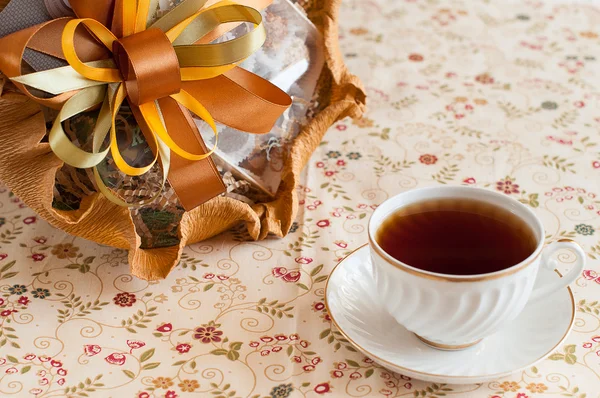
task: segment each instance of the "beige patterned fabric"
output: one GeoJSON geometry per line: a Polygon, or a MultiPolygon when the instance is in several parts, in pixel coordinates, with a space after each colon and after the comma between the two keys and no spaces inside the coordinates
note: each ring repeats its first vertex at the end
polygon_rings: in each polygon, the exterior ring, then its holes
{"type": "MultiPolygon", "coordinates": [[[[367,116],[359,121],[342,120],[332,127],[311,159],[296,191],[301,208],[289,236],[250,243],[243,227],[184,249],[181,263],[161,282],[145,282],[129,275],[127,253],[67,235],[41,220],[5,188],[0,195],[0,397],[272,397],[392,397],[529,398],[552,397],[596,398],[600,391],[600,79],[600,10],[583,1],[561,6],[558,2],[345,0],[340,11],[341,50],[350,69],[364,80],[370,100],[367,116]],[[479,385],[433,385],[387,371],[355,351],[332,326],[322,303],[327,276],[338,260],[365,242],[368,218],[378,204],[395,194],[411,188],[439,184],[467,184],[500,191],[530,206],[543,219],[549,241],[567,237],[580,242],[589,256],[586,269],[574,286],[577,308],[575,327],[567,341],[548,360],[505,379],[479,385]]],[[[331,24],[327,13],[312,16],[331,24]]]]}

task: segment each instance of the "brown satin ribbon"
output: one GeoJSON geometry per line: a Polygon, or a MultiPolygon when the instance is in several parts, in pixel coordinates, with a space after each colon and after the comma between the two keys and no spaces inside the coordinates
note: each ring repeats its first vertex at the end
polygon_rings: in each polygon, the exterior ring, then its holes
{"type": "MultiPolygon", "coordinates": [[[[0,55],[0,69],[8,78],[20,76],[22,74],[21,67],[21,60],[26,47],[31,40],[36,35],[43,35],[48,29],[52,30],[54,25],[59,25],[64,27],[64,19],[57,19],[16,32],[0,39],[0,47],[2,51],[0,55]]],[[[77,92],[67,92],[51,98],[44,98],[37,96],[29,91],[24,85],[14,82],[15,85],[25,94],[37,102],[45,106],[55,109],[60,109],[65,102],[77,92]]]]}
{"type": "Polygon", "coordinates": [[[110,27],[113,19],[113,12],[115,8],[115,0],[70,0],[69,3],[78,18],[91,18],[96,20],[106,26],[110,27]]]}
{"type": "MultiPolygon", "coordinates": [[[[174,188],[183,207],[188,211],[213,198],[225,192],[226,188],[211,158],[198,161],[187,160],[173,153],[171,157],[171,171],[168,179],[170,184],[174,188]]],[[[199,154],[207,153],[207,149],[188,110],[180,106],[176,101],[167,97],[158,101],[164,116],[166,126],[174,140],[182,144],[191,152],[199,154]]]]}
{"type": "Polygon", "coordinates": [[[264,86],[261,78],[241,68],[235,68],[220,76],[210,79],[183,83],[182,88],[198,99],[207,109],[215,119],[224,124],[242,131],[248,131],[259,134],[268,133],[281,115],[290,105],[290,99],[288,95],[274,85],[264,86]],[[230,111],[230,109],[236,109],[235,113],[230,111]],[[218,91],[218,95],[213,94],[218,91]],[[261,117],[256,117],[257,113],[261,117]]]}
{"type": "MultiPolygon", "coordinates": [[[[269,132],[276,121],[290,104],[290,99],[286,93],[255,75],[241,68],[235,68],[220,76],[211,79],[182,83],[179,79],[179,65],[171,45],[167,51],[164,34],[160,31],[148,30],[120,40],[115,46],[119,68],[127,81],[126,86],[132,111],[148,142],[153,142],[147,134],[151,134],[137,106],[150,100],[158,99],[167,129],[174,140],[190,152],[199,154],[208,152],[189,111],[165,95],[179,92],[180,87],[185,89],[204,105],[217,121],[237,129],[257,134],[269,132]]],[[[225,191],[225,187],[213,162],[210,158],[199,161],[189,161],[172,153],[169,182],[176,192],[183,207],[188,211],[225,191]]],[[[59,37],[68,19],[58,19],[10,35],[0,40],[0,69],[9,77],[21,76],[21,57],[27,46],[64,60],[59,37]]],[[[125,0],[71,0],[70,4],[78,17],[93,18],[112,28],[117,37],[122,37],[123,27],[122,15],[112,15],[116,5],[125,0]]],[[[108,52],[82,27],[76,31],[76,50],[83,62],[107,58],[108,52]]],[[[23,85],[16,83],[23,92],[41,104],[57,109],[76,92],[65,93],[52,98],[40,98],[29,92],[23,85]]],[[[231,23],[221,26],[198,42],[208,42],[240,24],[231,23]]],[[[238,2],[259,9],[269,6],[272,0],[242,0],[238,2]]],[[[219,0],[210,0],[213,4],[219,0]]]]}
{"type": "Polygon", "coordinates": [[[125,81],[125,86],[130,100],[137,106],[180,92],[181,86],[181,77],[178,59],[171,43],[165,34],[160,29],[149,29],[131,36],[126,37],[114,42],[113,49],[115,60],[125,81]]]}

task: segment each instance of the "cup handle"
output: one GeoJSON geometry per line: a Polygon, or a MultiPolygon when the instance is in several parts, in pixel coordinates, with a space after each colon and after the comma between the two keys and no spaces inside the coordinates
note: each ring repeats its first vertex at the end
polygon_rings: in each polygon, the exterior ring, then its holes
{"type": "Polygon", "coordinates": [[[542,250],[541,269],[550,271],[554,271],[557,267],[556,260],[549,258],[557,251],[563,249],[569,249],[575,252],[576,258],[574,265],[567,274],[559,278],[553,278],[551,282],[542,283],[540,286],[535,286],[529,301],[530,302],[538,300],[554,292],[566,287],[575,281],[581,274],[584,268],[586,255],[580,245],[573,241],[568,239],[562,239],[552,243],[542,250]]]}

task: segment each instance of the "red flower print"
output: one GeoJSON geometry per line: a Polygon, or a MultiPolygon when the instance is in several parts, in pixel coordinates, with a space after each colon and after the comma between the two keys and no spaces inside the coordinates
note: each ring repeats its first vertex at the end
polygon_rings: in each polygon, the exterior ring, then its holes
{"type": "Polygon", "coordinates": [[[260,340],[266,343],[272,342],[274,339],[272,337],[268,336],[264,336],[260,338],[260,340]]]}
{"type": "Polygon", "coordinates": [[[464,178],[463,183],[470,184],[475,184],[476,182],[475,178],[471,177],[465,179],[464,178]]]}
{"type": "Polygon", "coordinates": [[[330,373],[333,378],[340,378],[344,376],[344,373],[342,371],[336,370],[334,370],[330,372],[330,373]]]}
{"type": "Polygon", "coordinates": [[[392,391],[385,389],[381,389],[379,392],[383,395],[388,396],[392,394],[392,391]]]}
{"type": "Polygon", "coordinates": [[[7,374],[13,374],[18,372],[18,371],[15,367],[11,367],[9,368],[4,372],[7,374]]]}
{"type": "Polygon", "coordinates": [[[0,298],[0,306],[3,306],[5,304],[5,300],[2,298],[0,298]]]}
{"type": "Polygon", "coordinates": [[[129,293],[123,292],[125,293],[118,293],[113,299],[114,303],[118,306],[123,307],[131,307],[137,300],[135,294],[129,293]]]}
{"type": "Polygon", "coordinates": [[[46,256],[43,254],[39,253],[35,253],[30,257],[36,262],[38,262],[44,260],[46,256]]]}
{"type": "Polygon", "coordinates": [[[590,280],[596,279],[598,276],[598,274],[593,270],[584,270],[583,273],[582,273],[585,279],[590,280]]]}
{"type": "Polygon", "coordinates": [[[0,261],[6,259],[8,256],[8,254],[2,253],[0,253],[0,261]]]}
{"type": "Polygon", "coordinates": [[[297,334],[291,334],[289,337],[290,340],[297,340],[299,339],[299,335],[297,334]]]}
{"type": "Polygon", "coordinates": [[[344,241],[334,241],[334,244],[339,247],[344,249],[347,248],[348,244],[344,241]]]}
{"type": "Polygon", "coordinates": [[[340,131],[343,131],[347,129],[347,126],[342,124],[338,124],[335,128],[340,131]]]}
{"type": "Polygon", "coordinates": [[[214,273],[208,273],[204,274],[203,278],[206,279],[212,279],[216,276],[215,275],[214,273]]]}
{"type": "Polygon", "coordinates": [[[314,391],[318,394],[324,394],[330,392],[331,392],[332,387],[330,386],[329,382],[324,382],[326,383],[317,384],[319,385],[315,386],[314,391]]]}
{"type": "Polygon", "coordinates": [[[422,55],[415,53],[411,54],[410,54],[408,58],[410,61],[417,62],[421,62],[425,59],[424,58],[422,55]]]}
{"type": "Polygon", "coordinates": [[[255,348],[259,346],[261,344],[255,341],[252,342],[250,342],[249,345],[250,347],[255,348]]]}
{"type": "Polygon", "coordinates": [[[35,359],[36,357],[36,355],[32,354],[28,354],[23,357],[24,359],[29,361],[35,359]]]}
{"type": "Polygon", "coordinates": [[[593,341],[597,343],[600,343],[600,336],[595,336],[592,338],[592,342],[593,341]]]}
{"type": "Polygon", "coordinates": [[[43,237],[36,237],[33,239],[36,243],[41,244],[45,244],[47,242],[47,238],[43,237]]]}
{"type": "Polygon", "coordinates": [[[222,336],[223,332],[219,330],[212,326],[208,326],[206,327],[199,327],[195,329],[195,333],[192,337],[198,340],[205,344],[212,342],[219,342],[222,340],[220,336],[222,336]]]}
{"type": "Polygon", "coordinates": [[[127,357],[123,354],[119,353],[113,353],[106,357],[105,356],[105,361],[111,364],[122,366],[125,362],[127,357]]]}
{"type": "Polygon", "coordinates": [[[592,164],[593,168],[597,169],[600,168],[600,161],[596,161],[592,162],[592,164]]]}
{"type": "Polygon", "coordinates": [[[225,280],[229,279],[229,276],[223,275],[218,275],[217,278],[222,281],[225,280]]]}
{"type": "Polygon", "coordinates": [[[298,356],[294,356],[293,359],[294,362],[300,363],[302,362],[302,358],[298,356]]]}
{"type": "Polygon", "coordinates": [[[385,384],[386,386],[390,388],[395,388],[397,384],[392,381],[387,381],[385,384]]]}
{"type": "Polygon", "coordinates": [[[272,272],[273,276],[277,277],[277,278],[282,276],[286,274],[287,273],[287,269],[284,267],[276,267],[272,269],[272,272]]]}
{"type": "Polygon", "coordinates": [[[579,108],[583,108],[585,105],[586,104],[582,101],[576,101],[574,104],[575,107],[579,108]]]}
{"type": "Polygon", "coordinates": [[[406,389],[410,389],[412,388],[412,384],[410,383],[405,383],[404,386],[406,389]]]}
{"type": "Polygon", "coordinates": [[[295,260],[296,263],[303,264],[309,264],[313,262],[313,260],[312,258],[304,257],[297,257],[295,260]]]}
{"type": "Polygon", "coordinates": [[[370,363],[368,364],[375,362],[370,358],[366,357],[363,361],[366,363],[370,363]]]}
{"type": "Polygon", "coordinates": [[[178,398],[178,396],[175,391],[170,391],[172,390],[168,391],[167,391],[165,395],[165,398],[178,398]]]}
{"type": "Polygon", "coordinates": [[[282,334],[279,334],[274,336],[276,340],[280,341],[284,341],[287,340],[287,336],[286,336],[282,334]]]}
{"type": "Polygon", "coordinates": [[[299,342],[301,343],[299,343],[301,347],[306,348],[308,347],[309,343],[307,341],[303,340],[301,341],[299,342]]]}
{"type": "Polygon", "coordinates": [[[138,393],[138,394],[137,398],[150,398],[150,394],[146,392],[142,392],[138,393]]]}
{"type": "Polygon", "coordinates": [[[271,353],[270,352],[269,350],[265,350],[261,351],[260,355],[263,356],[267,356],[271,353]]]}
{"type": "Polygon", "coordinates": [[[313,371],[316,368],[312,365],[305,365],[303,368],[304,371],[309,372],[313,371]]]}
{"type": "Polygon", "coordinates": [[[6,359],[2,358],[0,358],[0,365],[4,365],[6,363],[6,359]]]}
{"type": "Polygon", "coordinates": [[[530,398],[524,393],[518,393],[516,398],[530,398]]]}
{"type": "Polygon", "coordinates": [[[316,225],[321,228],[324,228],[330,226],[330,221],[325,219],[323,220],[318,221],[316,225]]]}
{"type": "Polygon", "coordinates": [[[65,384],[66,380],[63,378],[62,378],[57,381],[58,385],[62,386],[63,385],[65,384]]]}
{"type": "Polygon", "coordinates": [[[163,333],[172,331],[173,328],[171,323],[165,323],[158,327],[156,330],[163,333]]]}
{"type": "Polygon", "coordinates": [[[186,343],[181,343],[176,346],[176,350],[181,354],[189,352],[191,348],[191,345],[186,343]]]}
{"type": "Polygon", "coordinates": [[[423,164],[427,165],[431,165],[435,164],[438,160],[438,158],[434,155],[428,154],[424,154],[419,157],[419,161],[423,164]]]}
{"type": "Polygon", "coordinates": [[[39,357],[39,360],[42,362],[47,362],[51,360],[51,357],[50,357],[43,355],[39,357]]]}
{"type": "Polygon", "coordinates": [[[297,282],[300,278],[301,277],[301,273],[298,271],[292,271],[284,275],[282,279],[286,282],[291,283],[297,282]]]}
{"type": "MultiPolygon", "coordinates": [[[[30,301],[30,299],[26,296],[21,296],[18,301],[19,304],[24,305],[28,305],[30,301]]],[[[2,304],[1,302],[0,305],[2,304]]]]}
{"type": "Polygon", "coordinates": [[[62,368],[60,368],[59,370],[58,368],[57,374],[61,376],[66,376],[67,374],[67,370],[66,370],[62,368]]]}
{"type": "Polygon", "coordinates": [[[342,370],[346,369],[347,368],[347,364],[345,362],[341,362],[337,364],[337,369],[342,370]]]}
{"type": "Polygon", "coordinates": [[[313,303],[313,311],[318,312],[319,312],[325,309],[325,304],[322,302],[317,302],[313,303]]]}
{"type": "Polygon", "coordinates": [[[60,367],[62,366],[62,362],[61,362],[57,360],[51,360],[51,362],[50,362],[52,367],[60,367]]]}
{"type": "Polygon", "coordinates": [[[590,348],[592,347],[592,343],[587,342],[582,345],[584,349],[585,348],[590,348]]]}
{"type": "Polygon", "coordinates": [[[84,345],[84,352],[86,355],[90,357],[96,355],[101,352],[101,347],[98,345],[84,345]]]}
{"type": "Polygon", "coordinates": [[[330,177],[334,175],[335,175],[335,171],[327,171],[324,173],[326,177],[330,177]]]}
{"type": "Polygon", "coordinates": [[[317,168],[323,168],[325,167],[325,163],[323,162],[317,162],[316,165],[317,168]]]}
{"type": "Polygon", "coordinates": [[[513,194],[517,194],[520,192],[519,189],[519,185],[514,183],[514,182],[510,177],[506,177],[506,178],[501,180],[496,183],[496,189],[499,191],[503,192],[508,195],[513,194]]]}
{"type": "Polygon", "coordinates": [[[29,393],[34,395],[38,395],[42,393],[43,391],[42,389],[38,388],[33,388],[29,390],[29,393]]]}
{"type": "Polygon", "coordinates": [[[0,311],[0,316],[5,317],[7,317],[11,315],[12,311],[10,310],[5,310],[1,312],[0,311]]]}
{"type": "Polygon", "coordinates": [[[338,166],[345,166],[346,164],[345,160],[341,159],[337,161],[336,164],[338,166]]]}
{"type": "Polygon", "coordinates": [[[318,364],[322,361],[320,357],[316,357],[311,360],[311,364],[316,366],[318,364]]]}
{"type": "Polygon", "coordinates": [[[147,344],[141,341],[137,341],[127,340],[127,344],[132,350],[134,349],[138,349],[146,345],[147,344]]]}
{"type": "Polygon", "coordinates": [[[358,379],[362,377],[362,374],[358,372],[353,372],[350,376],[349,375],[350,379],[354,380],[358,379]]]}
{"type": "Polygon", "coordinates": [[[34,216],[30,216],[32,217],[28,217],[24,219],[23,218],[23,223],[27,225],[29,225],[35,223],[37,220],[38,219],[34,216]]]}
{"type": "Polygon", "coordinates": [[[272,348],[272,352],[278,352],[282,350],[284,348],[281,346],[276,346],[272,348]]]}
{"type": "Polygon", "coordinates": [[[494,78],[490,76],[486,73],[476,76],[475,79],[476,81],[482,84],[493,84],[494,82],[494,78]]]}

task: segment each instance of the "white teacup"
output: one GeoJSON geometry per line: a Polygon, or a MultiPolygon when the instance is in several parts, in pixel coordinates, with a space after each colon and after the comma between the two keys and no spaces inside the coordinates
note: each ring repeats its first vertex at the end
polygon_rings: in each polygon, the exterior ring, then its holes
{"type": "Polygon", "coordinates": [[[578,244],[568,240],[561,240],[544,247],[544,229],[542,223],[530,209],[506,195],[478,188],[445,186],[418,189],[405,192],[387,200],[377,208],[370,220],[368,229],[374,276],[380,297],[388,312],[401,324],[427,344],[440,349],[454,350],[469,347],[495,332],[507,322],[516,318],[530,300],[537,300],[570,284],[582,273],[585,260],[585,253],[578,244]],[[501,271],[476,275],[446,275],[422,270],[403,263],[386,253],[375,240],[376,234],[384,220],[399,209],[413,203],[442,198],[467,199],[482,201],[510,211],[529,225],[534,233],[537,244],[535,251],[525,260],[501,271]],[[576,260],[567,274],[560,278],[554,272],[557,263],[549,257],[559,249],[571,249],[576,254],[576,260]],[[538,278],[540,264],[542,269],[538,278]]]}

